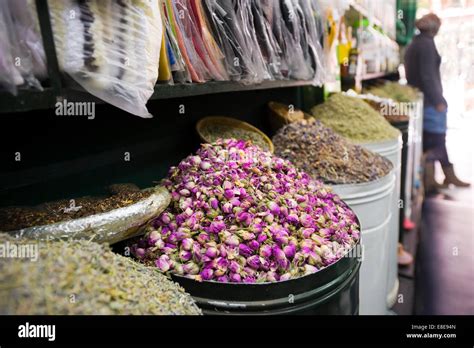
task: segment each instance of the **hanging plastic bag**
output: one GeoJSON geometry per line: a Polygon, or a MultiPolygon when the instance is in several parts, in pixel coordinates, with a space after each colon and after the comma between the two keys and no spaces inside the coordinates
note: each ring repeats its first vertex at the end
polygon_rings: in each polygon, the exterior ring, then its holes
{"type": "Polygon", "coordinates": [[[2,55],[0,59],[1,61],[0,65],[3,73],[0,80],[7,90],[16,95],[17,91],[17,86],[23,85],[37,89],[42,90],[41,84],[35,77],[31,52],[28,44],[28,40],[37,41],[32,44],[36,44],[38,40],[31,37],[33,21],[29,16],[27,5],[25,1],[16,2],[12,0],[0,1],[1,30],[0,47],[2,55]]]}
{"type": "Polygon", "coordinates": [[[212,27],[214,36],[225,56],[225,62],[227,71],[231,79],[247,84],[258,83],[269,76],[265,69],[262,58],[258,59],[258,55],[261,55],[256,38],[254,33],[250,33],[248,24],[252,29],[253,25],[249,23],[252,19],[250,11],[250,7],[244,7],[249,4],[239,0],[232,1],[224,0],[205,0],[205,8],[212,27]]]}
{"type": "Polygon", "coordinates": [[[165,34],[166,46],[167,50],[167,54],[169,58],[170,66],[173,77],[173,81],[179,83],[184,83],[188,82],[191,83],[192,81],[191,73],[189,69],[186,65],[185,59],[180,49],[178,41],[175,34],[175,29],[172,25],[169,19],[168,12],[173,10],[168,8],[166,0],[160,0],[160,7],[163,23],[165,34]]]}
{"type": "Polygon", "coordinates": [[[198,30],[199,37],[206,51],[207,55],[206,65],[213,75],[215,80],[222,81],[230,79],[224,65],[224,56],[217,43],[211,33],[209,23],[204,11],[202,3],[202,0],[188,0],[188,5],[191,9],[193,13],[195,22],[198,30]]]}
{"type": "Polygon", "coordinates": [[[299,4],[301,9],[302,19],[305,24],[304,26],[305,32],[306,43],[308,46],[311,64],[314,72],[313,81],[313,85],[322,86],[325,81],[325,71],[323,61],[323,51],[321,43],[323,32],[322,24],[320,16],[318,19],[314,16],[321,13],[319,6],[315,0],[299,0],[299,4]]]}
{"type": "Polygon", "coordinates": [[[58,59],[61,70],[68,74],[88,92],[113,105],[136,115],[147,118],[152,117],[146,108],[146,103],[153,93],[158,76],[159,59],[162,36],[162,24],[158,1],[136,0],[132,1],[94,0],[77,2],[70,0],[48,0],[58,59]]]}
{"type": "Polygon", "coordinates": [[[32,66],[33,74],[36,78],[43,79],[47,77],[47,64],[40,30],[35,1],[31,0],[8,0],[10,8],[12,20],[17,34],[17,38],[22,45],[28,50],[32,66]]]}
{"type": "Polygon", "coordinates": [[[257,40],[256,31],[254,24],[254,18],[252,12],[251,0],[235,0],[236,6],[235,5],[237,18],[239,22],[244,42],[243,46],[246,47],[246,51],[248,52],[250,60],[256,75],[256,82],[260,82],[264,80],[268,80],[272,78],[272,76],[267,68],[264,58],[257,40]]]}
{"type": "Polygon", "coordinates": [[[16,68],[14,64],[14,59],[12,53],[12,47],[7,26],[7,19],[8,13],[6,9],[7,4],[0,1],[0,85],[9,92],[15,95],[17,94],[17,86],[23,84],[24,80],[20,73],[16,68]]]}
{"type": "Polygon", "coordinates": [[[253,0],[251,3],[255,29],[256,33],[256,37],[259,44],[262,55],[268,70],[273,79],[282,79],[285,77],[281,70],[287,70],[286,62],[284,65],[283,62],[283,52],[274,35],[270,21],[273,16],[273,6],[270,1],[275,1],[273,0],[269,0],[257,1],[253,0]]]}

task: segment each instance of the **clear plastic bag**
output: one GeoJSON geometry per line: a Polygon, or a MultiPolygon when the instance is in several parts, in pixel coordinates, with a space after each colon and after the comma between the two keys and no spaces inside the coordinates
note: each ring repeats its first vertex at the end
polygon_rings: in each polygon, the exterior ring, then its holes
{"type": "Polygon", "coordinates": [[[130,113],[147,118],[152,117],[146,107],[146,103],[153,93],[158,76],[159,59],[162,36],[162,23],[158,1],[136,0],[132,1],[94,0],[77,2],[70,0],[48,0],[57,54],[60,68],[90,93],[105,101],[130,113]]]}
{"type": "Polygon", "coordinates": [[[42,90],[41,83],[35,78],[31,48],[29,45],[42,47],[42,43],[38,37],[34,37],[33,27],[34,23],[30,15],[26,1],[5,0],[0,2],[0,48],[1,52],[0,65],[0,70],[1,74],[0,81],[3,86],[10,92],[16,95],[17,91],[17,86],[24,85],[42,90]]]}
{"type": "Polygon", "coordinates": [[[12,14],[13,22],[17,36],[20,41],[28,50],[30,54],[34,76],[40,79],[45,79],[47,76],[47,63],[41,35],[37,13],[36,4],[33,0],[9,0],[10,8],[12,14]]]}
{"type": "Polygon", "coordinates": [[[200,39],[207,53],[207,60],[206,62],[209,70],[212,74],[215,80],[222,81],[230,79],[224,65],[224,56],[213,36],[212,36],[209,23],[204,11],[201,0],[188,0],[188,5],[192,10],[200,39]]]}
{"type": "Polygon", "coordinates": [[[236,0],[232,1],[224,0],[205,0],[205,9],[213,29],[214,36],[225,56],[226,69],[231,79],[245,83],[258,83],[265,79],[271,78],[267,70],[256,38],[250,4],[249,0],[236,0]]]}
{"type": "Polygon", "coordinates": [[[272,21],[274,16],[272,0],[254,1],[251,2],[253,18],[254,18],[254,25],[256,33],[256,37],[260,47],[264,61],[270,74],[271,74],[273,79],[283,79],[284,77],[283,71],[287,71],[287,67],[286,62],[284,62],[282,49],[274,35],[270,21],[272,21]]]}
{"type": "Polygon", "coordinates": [[[302,10],[296,0],[282,0],[280,1],[275,1],[276,12],[282,15],[276,17],[275,24],[275,29],[279,36],[288,65],[288,73],[289,77],[298,80],[311,80],[314,75],[314,70],[311,66],[311,62],[305,44],[305,31],[304,27],[305,23],[301,19],[301,14],[302,10]]]}
{"type": "Polygon", "coordinates": [[[166,46],[171,70],[173,77],[173,82],[181,83],[192,82],[191,74],[187,66],[183,55],[180,49],[177,38],[176,39],[174,28],[171,24],[168,13],[172,9],[167,7],[166,0],[160,0],[160,6],[163,23],[165,34],[166,46]]]}
{"type": "Polygon", "coordinates": [[[323,56],[323,50],[321,44],[323,36],[322,18],[316,16],[322,13],[316,0],[299,0],[299,2],[302,12],[305,25],[304,27],[306,31],[305,36],[309,51],[311,63],[314,71],[313,81],[313,85],[322,86],[326,80],[323,56]]]}

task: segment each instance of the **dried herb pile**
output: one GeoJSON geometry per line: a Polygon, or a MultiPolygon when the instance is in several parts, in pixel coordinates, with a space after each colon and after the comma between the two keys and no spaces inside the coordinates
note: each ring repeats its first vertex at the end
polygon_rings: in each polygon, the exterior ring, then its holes
{"type": "Polygon", "coordinates": [[[311,112],[314,117],[341,135],[356,143],[365,143],[391,140],[397,138],[400,133],[397,129],[391,126],[381,115],[365,102],[357,98],[347,96],[338,93],[330,96],[326,102],[312,108],[311,112]]]}
{"type": "Polygon", "coordinates": [[[66,200],[44,203],[35,207],[8,207],[0,209],[0,230],[5,231],[9,231],[36,226],[40,226],[76,219],[106,212],[131,205],[149,197],[155,191],[151,190],[140,190],[134,186],[123,184],[118,184],[110,186],[109,190],[116,194],[106,197],[88,197],[78,198],[74,200],[76,209],[70,209],[70,201],[66,200]]]}
{"type": "Polygon", "coordinates": [[[319,179],[329,184],[348,184],[368,182],[383,177],[389,173],[392,168],[390,161],[357,145],[351,143],[317,120],[312,119],[300,121],[286,125],[274,136],[273,140],[276,155],[291,162],[299,169],[307,173],[315,179],[319,179]]]}
{"type": "Polygon", "coordinates": [[[402,85],[396,82],[387,82],[384,84],[379,86],[373,87],[367,90],[368,93],[375,95],[379,97],[392,99],[397,102],[415,102],[420,98],[418,97],[419,93],[418,90],[410,86],[406,85],[402,85]]]}
{"type": "MultiPolygon", "coordinates": [[[[114,253],[106,246],[84,241],[62,242],[38,243],[39,256],[36,262],[23,258],[7,258],[0,260],[0,315],[35,315],[145,315],[197,315],[201,313],[189,295],[180,287],[168,279],[154,268],[150,268],[114,253]]],[[[27,240],[17,241],[4,234],[0,234],[0,243],[4,245],[35,243],[27,240]]]]}

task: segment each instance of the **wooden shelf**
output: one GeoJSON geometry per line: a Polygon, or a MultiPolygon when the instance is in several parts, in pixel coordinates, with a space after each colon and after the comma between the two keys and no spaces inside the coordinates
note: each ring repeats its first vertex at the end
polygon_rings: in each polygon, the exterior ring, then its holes
{"type": "MultiPolygon", "coordinates": [[[[158,100],[189,97],[196,96],[223,93],[262,90],[280,88],[290,88],[311,85],[311,81],[285,80],[280,80],[276,81],[267,81],[257,84],[248,85],[237,82],[228,81],[220,82],[210,82],[198,84],[156,85],[154,93],[149,100],[158,100]]],[[[65,98],[72,101],[93,101],[97,103],[104,103],[104,102],[85,91],[76,90],[64,88],[59,96],[56,96],[52,88],[46,88],[42,91],[28,90],[20,90],[16,97],[4,91],[0,92],[0,114],[23,112],[53,108],[59,97],[65,98]]]]}

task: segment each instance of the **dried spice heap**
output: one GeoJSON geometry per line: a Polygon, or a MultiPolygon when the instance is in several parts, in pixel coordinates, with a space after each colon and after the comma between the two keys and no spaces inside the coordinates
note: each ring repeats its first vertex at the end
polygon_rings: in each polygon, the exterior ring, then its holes
{"type": "Polygon", "coordinates": [[[38,246],[39,253],[36,261],[23,258],[4,258],[0,263],[0,314],[35,315],[145,315],[197,315],[201,313],[189,295],[184,290],[161,274],[156,269],[147,267],[112,252],[106,246],[86,241],[38,243],[27,240],[18,241],[0,233],[0,242],[3,248],[11,249],[22,245],[27,247],[38,246]]]}
{"type": "Polygon", "coordinates": [[[291,161],[297,168],[306,172],[314,178],[330,184],[348,184],[368,182],[383,177],[389,173],[392,168],[390,161],[357,145],[352,144],[329,128],[322,125],[319,121],[312,119],[299,121],[285,126],[274,136],[275,154],[280,157],[291,161]]]}
{"type": "Polygon", "coordinates": [[[40,206],[34,207],[9,207],[0,209],[0,230],[5,231],[17,230],[34,226],[40,226],[47,225],[59,222],[72,220],[93,215],[107,212],[134,204],[150,196],[155,191],[151,190],[141,190],[130,185],[118,184],[120,185],[113,185],[109,188],[114,194],[108,197],[88,197],[78,198],[74,200],[75,206],[71,209],[69,200],[63,200],[41,204],[40,206]]]}
{"type": "Polygon", "coordinates": [[[168,177],[163,183],[172,194],[172,201],[168,209],[151,224],[145,237],[132,246],[132,252],[143,262],[156,265],[161,271],[185,276],[197,280],[244,283],[284,281],[313,273],[332,264],[345,255],[358,241],[360,232],[356,216],[338,196],[330,192],[318,181],[312,180],[306,173],[299,171],[289,162],[261,150],[249,142],[233,140],[227,140],[212,144],[204,144],[196,154],[185,159],[176,167],[171,168],[168,177]]]}
{"type": "Polygon", "coordinates": [[[400,133],[397,129],[393,127],[376,111],[365,102],[359,99],[347,96],[338,93],[332,95],[325,103],[315,106],[311,111],[312,115],[326,126],[328,126],[341,135],[356,143],[365,143],[391,140],[397,138],[400,133]]]}
{"type": "Polygon", "coordinates": [[[219,139],[235,139],[247,141],[251,141],[255,145],[259,147],[264,150],[269,150],[269,145],[261,135],[255,132],[237,127],[233,127],[228,125],[214,124],[209,124],[202,130],[203,136],[207,139],[212,143],[216,142],[219,139]]]}
{"type": "Polygon", "coordinates": [[[380,86],[370,88],[367,92],[379,97],[392,99],[397,102],[416,102],[419,98],[419,94],[418,90],[414,88],[407,85],[402,85],[396,82],[387,82],[380,86]]]}

